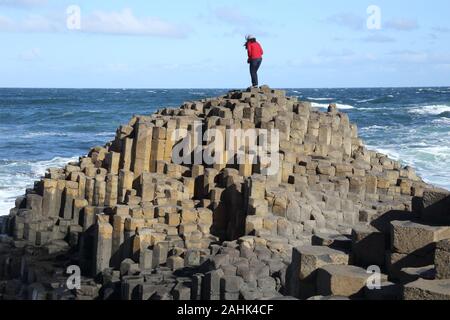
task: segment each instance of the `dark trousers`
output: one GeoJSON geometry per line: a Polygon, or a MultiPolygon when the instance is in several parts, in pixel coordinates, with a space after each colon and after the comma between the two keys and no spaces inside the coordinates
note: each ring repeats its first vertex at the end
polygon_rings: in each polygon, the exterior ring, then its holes
{"type": "Polygon", "coordinates": [[[256,59],[250,60],[250,72],[253,86],[258,86],[258,77],[257,73],[259,68],[260,68],[262,61],[261,57],[260,59],[256,59]]]}

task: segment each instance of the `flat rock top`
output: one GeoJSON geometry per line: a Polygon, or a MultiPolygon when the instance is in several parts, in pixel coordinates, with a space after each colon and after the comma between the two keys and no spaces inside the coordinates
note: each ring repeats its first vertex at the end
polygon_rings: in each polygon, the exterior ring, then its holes
{"type": "Polygon", "coordinates": [[[338,255],[336,254],[346,255],[346,253],[345,252],[329,248],[330,247],[320,246],[300,246],[302,247],[297,247],[296,249],[300,254],[305,255],[321,256],[324,255],[338,255]]]}
{"type": "Polygon", "coordinates": [[[406,228],[419,229],[432,232],[450,230],[450,227],[446,226],[433,226],[416,222],[410,221],[392,221],[391,223],[393,227],[406,228]]]}
{"type": "Polygon", "coordinates": [[[450,279],[438,280],[428,280],[420,279],[416,281],[405,285],[405,288],[416,289],[418,289],[435,293],[446,295],[450,295],[450,279]]]}
{"type": "Polygon", "coordinates": [[[410,275],[414,275],[427,279],[434,279],[435,275],[435,268],[436,267],[433,265],[428,266],[415,268],[404,268],[400,270],[405,273],[410,275]]]}
{"type": "MultiPolygon", "coordinates": [[[[373,274],[364,269],[356,266],[346,265],[336,265],[330,264],[332,265],[327,265],[320,268],[324,271],[325,271],[331,275],[335,275],[348,277],[355,278],[361,278],[365,279],[371,276],[373,274]]],[[[382,280],[387,280],[386,276],[385,279],[382,280]]]]}

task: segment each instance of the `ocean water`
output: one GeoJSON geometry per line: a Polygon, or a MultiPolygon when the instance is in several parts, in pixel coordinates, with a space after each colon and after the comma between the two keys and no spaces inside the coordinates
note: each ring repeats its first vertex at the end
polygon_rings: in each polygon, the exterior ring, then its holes
{"type": "MultiPolygon", "coordinates": [[[[183,89],[178,90],[146,89],[139,90],[97,89],[0,89],[0,215],[8,214],[16,197],[23,194],[25,189],[33,186],[33,182],[43,175],[48,167],[61,166],[87,153],[90,148],[97,145],[103,145],[114,137],[115,130],[120,124],[127,123],[133,114],[149,114],[162,107],[176,107],[184,102],[225,94],[229,89],[183,89]]],[[[360,135],[370,149],[377,150],[416,168],[419,174],[429,183],[450,189],[450,88],[436,88],[319,89],[287,89],[288,95],[297,96],[301,99],[311,101],[314,107],[325,110],[329,103],[337,103],[338,108],[349,114],[351,121],[358,125],[360,135]]]]}

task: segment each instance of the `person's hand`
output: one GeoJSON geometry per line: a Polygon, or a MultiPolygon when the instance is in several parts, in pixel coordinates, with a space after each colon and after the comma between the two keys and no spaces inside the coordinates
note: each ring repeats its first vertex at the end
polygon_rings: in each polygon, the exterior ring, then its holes
{"type": "Polygon", "coordinates": [[[250,63],[250,58],[248,58],[247,63],[250,63]]]}

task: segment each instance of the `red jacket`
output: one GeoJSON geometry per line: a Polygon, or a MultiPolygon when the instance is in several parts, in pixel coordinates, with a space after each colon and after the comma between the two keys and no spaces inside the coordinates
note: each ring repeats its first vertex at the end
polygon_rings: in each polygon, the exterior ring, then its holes
{"type": "Polygon", "coordinates": [[[251,60],[258,59],[262,58],[263,52],[263,50],[261,46],[258,42],[250,42],[247,44],[248,58],[251,60]]]}

